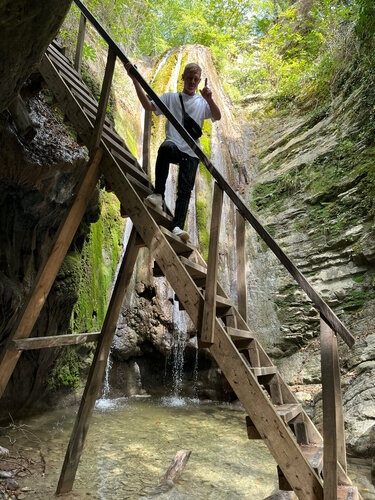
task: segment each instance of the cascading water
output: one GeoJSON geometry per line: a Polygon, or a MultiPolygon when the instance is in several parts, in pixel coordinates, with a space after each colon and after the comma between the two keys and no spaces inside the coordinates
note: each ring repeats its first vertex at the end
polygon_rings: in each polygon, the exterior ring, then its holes
{"type": "MultiPolygon", "coordinates": [[[[111,351],[107,360],[102,391],[102,396],[98,400],[95,407],[106,408],[112,404],[109,398],[110,391],[109,376],[111,370],[112,364],[111,351]]],[[[130,219],[127,217],[124,229],[121,255],[114,275],[113,284],[117,283],[116,282],[120,267],[126,250],[129,239],[133,225],[130,219]]],[[[113,291],[113,287],[110,292],[109,302],[113,291]]]]}

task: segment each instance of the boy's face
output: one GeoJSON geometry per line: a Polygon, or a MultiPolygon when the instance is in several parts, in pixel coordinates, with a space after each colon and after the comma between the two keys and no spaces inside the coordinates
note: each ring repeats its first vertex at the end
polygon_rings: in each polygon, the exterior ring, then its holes
{"type": "Polygon", "coordinates": [[[201,73],[198,71],[189,71],[188,73],[184,73],[182,76],[182,81],[183,79],[184,85],[183,92],[189,95],[194,95],[201,80],[201,73]]]}

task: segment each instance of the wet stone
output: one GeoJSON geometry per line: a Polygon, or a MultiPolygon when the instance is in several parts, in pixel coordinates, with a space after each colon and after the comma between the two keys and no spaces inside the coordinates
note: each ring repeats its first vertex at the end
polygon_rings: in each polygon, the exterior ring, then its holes
{"type": "Polygon", "coordinates": [[[4,471],[0,470],[0,478],[4,479],[11,478],[12,478],[13,474],[12,473],[8,471],[4,471]]]}
{"type": "Polygon", "coordinates": [[[7,479],[6,481],[6,485],[7,489],[14,491],[18,489],[19,489],[19,484],[16,480],[12,479],[7,479]]]}

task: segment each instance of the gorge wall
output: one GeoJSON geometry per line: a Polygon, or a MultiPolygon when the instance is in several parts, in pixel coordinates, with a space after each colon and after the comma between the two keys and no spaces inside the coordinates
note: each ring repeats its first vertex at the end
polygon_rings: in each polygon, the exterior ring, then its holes
{"type": "MultiPolygon", "coordinates": [[[[353,350],[348,349],[341,340],[339,350],[343,380],[344,406],[349,448],[354,453],[372,455],[374,451],[374,358],[372,345],[374,341],[375,269],[374,210],[375,164],[373,108],[374,94],[371,79],[363,76],[361,68],[351,69],[343,77],[333,100],[323,105],[315,104],[305,112],[290,112],[285,116],[275,110],[268,99],[257,98],[244,103],[244,110],[257,133],[251,145],[259,159],[254,162],[253,182],[243,196],[284,250],[348,327],[357,340],[353,350]]],[[[281,267],[273,254],[249,230],[248,243],[249,320],[276,361],[282,374],[296,390],[302,385],[311,385],[313,396],[308,395],[308,405],[316,406],[316,419],[320,421],[320,371],[319,318],[307,297],[281,267]]]]}

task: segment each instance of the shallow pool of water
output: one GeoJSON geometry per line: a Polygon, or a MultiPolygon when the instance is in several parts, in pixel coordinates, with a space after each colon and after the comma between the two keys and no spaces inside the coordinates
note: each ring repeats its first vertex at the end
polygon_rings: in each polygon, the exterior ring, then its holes
{"type": "MultiPolygon", "coordinates": [[[[120,499],[219,500],[262,500],[277,489],[276,464],[262,441],[251,441],[247,439],[244,412],[238,408],[217,403],[166,397],[161,399],[143,398],[123,398],[115,400],[100,400],[96,405],[75,482],[73,493],[63,498],[109,500],[120,499]],[[163,490],[158,487],[176,452],[182,449],[191,450],[191,456],[180,479],[171,487],[163,490]]],[[[29,490],[20,497],[27,500],[56,500],[54,494],[73,425],[77,408],[67,408],[47,412],[19,420],[10,428],[3,428],[0,437],[0,445],[10,448],[11,440],[14,448],[27,455],[37,457],[43,464],[44,472],[35,473],[31,476],[17,479],[22,487],[29,490]]],[[[359,487],[364,500],[375,500],[375,494],[370,478],[370,470],[366,462],[357,460],[349,466],[349,473],[359,487]]]]}
{"type": "MultiPolygon", "coordinates": [[[[132,398],[112,401],[99,401],[92,418],[85,447],[78,470],[74,487],[74,498],[93,498],[102,500],[151,498],[180,499],[241,499],[262,500],[277,488],[276,465],[266,446],[260,441],[249,441],[247,437],[244,412],[225,405],[173,398],[152,399],[148,398],[132,398]],[[176,452],[181,449],[191,450],[191,456],[179,481],[166,492],[156,488],[176,452]]],[[[17,422],[17,424],[27,425],[27,434],[17,432],[17,445],[18,449],[34,447],[39,450],[45,461],[45,474],[35,474],[20,481],[21,486],[31,488],[24,498],[49,500],[53,498],[77,409],[67,408],[46,413],[17,422]]]]}

